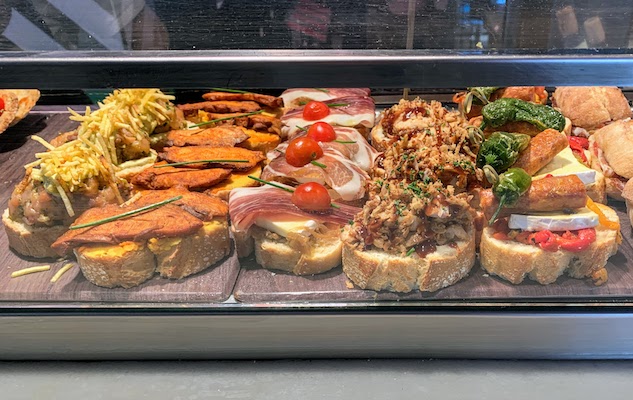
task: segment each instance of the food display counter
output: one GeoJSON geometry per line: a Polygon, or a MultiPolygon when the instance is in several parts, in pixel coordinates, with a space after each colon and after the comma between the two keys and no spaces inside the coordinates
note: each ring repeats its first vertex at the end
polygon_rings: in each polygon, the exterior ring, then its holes
{"type": "MultiPolygon", "coordinates": [[[[255,134],[278,135],[276,144],[262,151],[265,140],[230,148],[260,153],[262,166],[274,162],[273,151],[284,152],[290,111],[251,98],[222,111],[199,102],[219,93],[277,98],[288,88],[310,88],[328,94],[329,88],[371,88],[371,129],[383,123],[381,116],[402,98],[440,101],[465,130],[471,125],[453,95],[472,87],[544,87],[548,106],[557,86],[618,86],[629,102],[633,85],[633,54],[628,47],[628,24],[613,20],[614,10],[628,16],[633,10],[629,6],[545,2],[392,1],[365,4],[360,10],[334,2],[244,2],[240,6],[264,16],[258,29],[239,27],[235,2],[217,2],[217,12],[199,11],[189,29],[178,24],[180,11],[170,20],[164,14],[167,1],[137,3],[140,12],[131,19],[103,4],[99,10],[120,22],[116,41],[99,28],[76,21],[71,10],[50,2],[90,37],[73,41],[53,28],[62,16],[41,11],[36,2],[22,2],[1,15],[6,21],[0,57],[0,87],[7,89],[39,88],[40,102],[19,122],[0,135],[0,206],[11,209],[15,187],[25,178],[25,165],[42,169],[43,152],[66,144],[49,145],[61,132],[79,132],[66,143],[102,134],[105,117],[85,114],[85,107],[108,109],[101,100],[117,88],[139,89],[159,100],[136,99],[125,105],[139,115],[147,104],[158,104],[163,116],[181,110],[184,126],[169,126],[169,132],[201,131],[215,120],[244,118],[258,114],[278,120],[263,128],[256,122],[242,127],[255,134]],[[45,39],[32,32],[33,41],[18,41],[18,23],[39,13],[48,26],[45,39]],[[325,40],[298,12],[308,6],[326,14],[325,40]],[[444,20],[443,40],[454,35],[454,42],[435,41],[422,23],[431,16],[444,20]],[[229,35],[215,37],[227,29],[205,30],[198,25],[206,14],[211,27],[233,17],[229,35]],[[531,11],[550,31],[546,38],[525,26],[531,11]],[[402,34],[402,43],[378,28],[378,23],[392,17],[392,28],[402,34]],[[582,29],[569,27],[570,11],[582,29]],[[122,21],[139,23],[141,33],[122,21]],[[348,28],[341,22],[356,16],[348,28]],[[616,30],[600,21],[611,21],[616,30]]],[[[230,200],[204,215],[196,205],[197,221],[173,205],[161,207],[179,218],[176,228],[183,229],[188,222],[201,230],[221,214],[233,224],[229,248],[218,261],[181,279],[168,279],[155,275],[125,287],[112,287],[78,267],[76,257],[86,250],[40,259],[27,255],[0,231],[0,330],[2,359],[101,359],[383,357],[542,358],[631,358],[633,354],[633,238],[626,203],[611,198],[607,202],[619,220],[617,244],[607,262],[596,255],[592,274],[605,266],[609,280],[575,279],[568,274],[541,285],[534,276],[514,285],[483,268],[473,249],[472,267],[464,276],[429,290],[402,290],[390,285],[374,291],[345,268],[338,266],[321,273],[298,274],[260,267],[262,254],[243,256],[235,197],[230,200]],[[38,266],[48,267],[46,271],[15,277],[16,271],[38,266]],[[71,264],[66,271],[51,283],[54,273],[71,264]]],[[[195,162],[232,169],[232,179],[254,170],[239,167],[246,155],[195,162]]],[[[332,214],[361,206],[379,192],[340,202],[330,181],[332,214]]],[[[196,163],[171,155],[176,135],[157,151],[162,164],[196,163]]],[[[132,204],[145,194],[123,193],[121,211],[112,215],[121,223],[123,210],[142,215],[132,204]]],[[[164,134],[171,117],[154,123],[141,116],[147,136],[164,134]]],[[[329,114],[354,105],[355,100],[324,99],[329,114]]],[[[364,174],[376,184],[388,164],[379,162],[364,174]]],[[[428,257],[417,242],[405,257],[428,257]]],[[[472,173],[488,191],[480,165],[472,173]]],[[[197,248],[180,256],[185,264],[196,257],[197,248]]],[[[316,157],[305,163],[331,172],[316,157]]],[[[87,243],[72,237],[57,248],[87,243]]],[[[126,120],[113,129],[135,131],[126,120]]],[[[505,263],[525,263],[518,252],[505,263]]],[[[105,212],[112,204],[101,204],[94,213],[105,212]]],[[[209,250],[221,239],[213,239],[202,247],[209,250]]],[[[340,144],[359,144],[359,140],[339,139],[340,144]]],[[[587,229],[569,225],[563,232],[587,229]]],[[[133,240],[134,244],[144,234],[140,228],[133,240]]],[[[482,139],[491,137],[481,124],[482,139]]],[[[171,269],[164,276],[181,277],[171,269]]],[[[80,230],[109,224],[103,221],[80,230]]],[[[162,250],[153,250],[152,263],[162,250]]],[[[495,104],[492,95],[483,104],[495,104]]],[[[104,236],[124,235],[116,230],[104,236]]],[[[51,195],[64,198],[56,188],[51,195]]],[[[384,275],[407,274],[395,270],[384,275]]],[[[110,161],[117,168],[124,163],[110,161]]]]}

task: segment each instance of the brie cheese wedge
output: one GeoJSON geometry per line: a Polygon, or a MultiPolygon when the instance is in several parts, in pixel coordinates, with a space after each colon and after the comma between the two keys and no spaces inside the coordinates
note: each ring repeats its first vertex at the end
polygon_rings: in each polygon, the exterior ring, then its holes
{"type": "Polygon", "coordinates": [[[262,218],[257,218],[254,224],[286,238],[290,232],[293,232],[308,236],[316,229],[318,225],[316,221],[312,220],[298,220],[276,221],[272,221],[262,218]]]}
{"type": "Polygon", "coordinates": [[[519,229],[527,231],[540,231],[544,230],[559,231],[575,230],[596,227],[599,223],[599,218],[597,214],[587,208],[583,208],[572,214],[562,214],[559,212],[548,213],[520,214],[511,214],[508,223],[509,229],[519,229]]]}
{"type": "Polygon", "coordinates": [[[550,174],[554,176],[564,176],[575,175],[586,185],[594,184],[596,180],[596,171],[585,166],[576,159],[571,148],[568,147],[556,155],[553,160],[540,170],[537,173],[532,179],[535,180],[543,178],[547,175],[550,174]]]}

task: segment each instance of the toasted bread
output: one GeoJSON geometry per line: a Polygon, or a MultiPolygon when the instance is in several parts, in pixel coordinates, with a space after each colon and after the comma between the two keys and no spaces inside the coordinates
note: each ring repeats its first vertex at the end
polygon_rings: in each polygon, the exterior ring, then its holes
{"type": "Polygon", "coordinates": [[[316,240],[306,249],[301,249],[294,246],[285,238],[278,235],[272,234],[264,229],[254,225],[250,230],[253,238],[253,246],[257,263],[266,269],[286,271],[298,275],[312,275],[322,273],[337,267],[341,262],[342,243],[338,235],[321,240],[316,240]]]}
{"type": "MultiPolygon", "coordinates": [[[[552,284],[565,273],[571,277],[580,279],[589,277],[597,279],[597,284],[604,283],[608,277],[605,266],[609,257],[617,253],[619,231],[605,228],[599,224],[596,228],[596,241],[587,249],[580,252],[571,252],[564,250],[553,252],[545,251],[536,246],[524,244],[514,241],[506,241],[493,238],[494,229],[488,226],[483,230],[480,248],[480,261],[483,268],[489,273],[500,277],[514,284],[520,284],[526,277],[541,284],[552,284]]],[[[614,210],[606,206],[597,204],[609,220],[617,221],[618,217],[614,210]]]]}
{"type": "Polygon", "coordinates": [[[382,290],[407,293],[413,290],[433,292],[453,284],[468,275],[475,262],[475,235],[474,228],[471,224],[467,230],[470,238],[466,241],[458,241],[455,246],[444,245],[438,246],[435,252],[429,254],[424,257],[420,257],[415,253],[408,256],[388,254],[380,250],[364,250],[356,248],[344,240],[342,258],[343,270],[350,280],[360,288],[378,291],[382,290]]]}
{"type": "Polygon", "coordinates": [[[4,102],[4,109],[0,111],[0,133],[4,132],[11,125],[14,120],[19,109],[19,101],[17,96],[11,91],[5,90],[0,91],[0,97],[4,102]]]}
{"type": "Polygon", "coordinates": [[[69,228],[64,225],[57,225],[49,227],[34,227],[22,222],[11,219],[9,215],[9,211],[7,208],[2,215],[2,219],[5,229],[10,247],[22,255],[38,258],[58,257],[58,254],[49,246],[69,228]]]}

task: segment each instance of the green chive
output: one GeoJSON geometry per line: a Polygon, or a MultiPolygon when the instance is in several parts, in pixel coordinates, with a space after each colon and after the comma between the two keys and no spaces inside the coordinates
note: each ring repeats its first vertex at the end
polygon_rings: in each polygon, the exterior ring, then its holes
{"type": "Polygon", "coordinates": [[[256,177],[249,175],[248,176],[249,178],[261,183],[269,185],[283,190],[290,193],[294,193],[294,190],[292,190],[272,182],[266,181],[256,177]]]}
{"type": "Polygon", "coordinates": [[[302,131],[307,132],[308,130],[307,128],[298,126],[297,124],[296,127],[302,131]]]}
{"type": "Polygon", "coordinates": [[[219,92],[238,93],[242,94],[251,93],[246,91],[233,89],[223,88],[208,88],[211,90],[219,92]]]}
{"type": "Polygon", "coordinates": [[[145,206],[138,209],[126,212],[119,215],[114,216],[91,222],[83,224],[71,226],[68,228],[71,230],[84,228],[96,226],[104,224],[110,222],[146,211],[160,207],[169,203],[174,202],[180,200],[184,196],[178,196],[156,203],[145,206]]]}
{"type": "Polygon", "coordinates": [[[322,88],[313,88],[316,90],[320,91],[324,93],[329,93],[329,90],[322,88]]]}
{"type": "MultiPolygon", "coordinates": [[[[272,186],[283,190],[290,193],[294,193],[294,190],[290,189],[287,188],[272,182],[263,180],[259,178],[249,175],[248,174],[248,178],[252,179],[258,182],[272,186]]],[[[339,209],[340,207],[334,203],[330,203],[330,206],[334,208],[339,209]]]]}
{"type": "Polygon", "coordinates": [[[162,165],[154,166],[154,168],[161,168],[165,167],[185,165],[194,164],[201,164],[224,163],[247,163],[250,161],[246,160],[217,159],[213,160],[198,160],[179,162],[166,164],[162,165]]]}
{"type": "Polygon", "coordinates": [[[358,142],[354,141],[347,141],[339,140],[335,140],[333,141],[338,143],[345,144],[354,144],[358,142]]]}
{"type": "Polygon", "coordinates": [[[406,254],[407,257],[411,256],[415,250],[415,248],[413,247],[409,249],[406,254]]]}
{"type": "Polygon", "coordinates": [[[347,103],[330,103],[332,104],[327,104],[329,108],[330,107],[345,107],[350,105],[347,103]]]}
{"type": "Polygon", "coordinates": [[[228,117],[220,118],[192,125],[190,126],[194,127],[198,127],[223,121],[238,118],[245,117],[262,113],[264,112],[264,110],[261,110],[257,111],[228,117]]]}
{"type": "Polygon", "coordinates": [[[313,160],[312,162],[311,160],[311,164],[312,164],[321,168],[326,169],[327,167],[326,165],[313,160]]]}

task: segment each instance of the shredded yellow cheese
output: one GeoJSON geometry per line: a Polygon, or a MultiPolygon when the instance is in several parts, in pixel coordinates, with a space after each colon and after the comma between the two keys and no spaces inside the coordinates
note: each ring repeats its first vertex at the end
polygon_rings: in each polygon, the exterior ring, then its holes
{"type": "Polygon", "coordinates": [[[33,273],[41,272],[50,270],[50,265],[43,265],[41,266],[36,266],[23,269],[11,273],[11,278],[19,277],[25,275],[33,273]]]}
{"type": "Polygon", "coordinates": [[[74,266],[74,264],[70,263],[66,264],[61,268],[61,269],[57,271],[50,281],[51,283],[55,283],[60,277],[74,266]]]}

